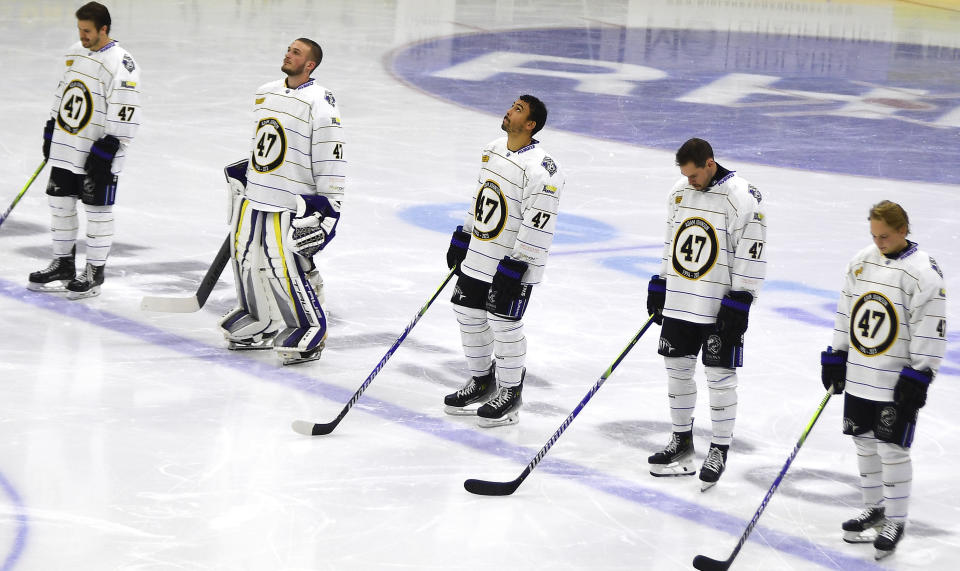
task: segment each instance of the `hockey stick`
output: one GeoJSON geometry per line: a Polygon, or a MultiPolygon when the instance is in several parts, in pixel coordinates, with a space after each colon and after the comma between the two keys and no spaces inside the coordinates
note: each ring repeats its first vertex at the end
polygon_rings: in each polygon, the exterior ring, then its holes
{"type": "Polygon", "coordinates": [[[230,259],[231,254],[229,241],[231,236],[226,237],[211,265],[202,279],[196,293],[188,297],[162,297],[144,296],[141,303],[141,309],[147,311],[178,313],[197,312],[205,303],[230,259]]]}
{"type": "Polygon", "coordinates": [[[47,162],[46,157],[37,168],[26,184],[0,218],[0,226],[6,220],[14,208],[25,194],[39,174],[47,162]]]}
{"type": "Polygon", "coordinates": [[[455,274],[457,267],[451,269],[437,289],[426,303],[422,306],[417,314],[371,372],[340,413],[333,421],[326,423],[317,423],[301,420],[296,420],[291,424],[294,431],[307,436],[326,435],[333,431],[360,397],[416,324],[455,274]]]}
{"type": "Polygon", "coordinates": [[[517,479],[507,482],[498,482],[473,479],[469,479],[464,482],[464,486],[467,491],[474,494],[492,496],[500,496],[512,494],[537,465],[574,419],[603,384],[642,336],[653,322],[654,315],[651,315],[643,326],[637,333],[569,415],[527,466],[517,479]]]}
{"type": "Polygon", "coordinates": [[[697,555],[693,560],[693,566],[700,571],[724,571],[728,569],[746,541],[759,519],[763,511],[780,484],[792,462],[833,394],[833,387],[831,387],[823,398],[813,417],[806,426],[787,460],[776,479],[770,487],[755,514],[747,526],[738,543],[729,557],[724,562],[701,555],[697,555]]]}

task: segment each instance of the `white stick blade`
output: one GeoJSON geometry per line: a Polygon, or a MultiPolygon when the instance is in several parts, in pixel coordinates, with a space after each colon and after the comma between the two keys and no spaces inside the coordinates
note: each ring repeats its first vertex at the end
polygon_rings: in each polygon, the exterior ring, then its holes
{"type": "Polygon", "coordinates": [[[197,311],[201,308],[195,295],[185,298],[163,297],[146,296],[142,298],[141,306],[141,310],[148,311],[174,313],[188,313],[197,311]]]}
{"type": "Polygon", "coordinates": [[[292,429],[296,432],[303,435],[309,436],[313,436],[313,428],[315,423],[307,421],[301,420],[295,420],[292,424],[292,429]]]}

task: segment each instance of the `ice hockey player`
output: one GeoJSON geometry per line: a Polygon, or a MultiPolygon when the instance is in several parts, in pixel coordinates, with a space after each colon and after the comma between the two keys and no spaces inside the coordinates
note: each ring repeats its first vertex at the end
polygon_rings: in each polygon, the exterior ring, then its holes
{"type": "Polygon", "coordinates": [[[711,444],[699,474],[703,491],[715,485],[725,469],[737,411],[737,368],[742,366],[744,334],[747,329],[749,311],[758,294],[766,273],[766,223],[759,190],[736,173],[715,162],[712,146],[705,140],[693,138],[684,143],[676,153],[676,163],[682,175],[669,194],[665,243],[660,274],[652,276],[648,284],[647,310],[662,327],[658,353],[664,356],[667,374],[672,434],[667,447],[649,457],[650,473],[655,476],[694,475],[693,415],[697,398],[697,386],[694,379],[697,357],[701,350],[709,394],[712,426],[711,444]]]}
{"type": "Polygon", "coordinates": [[[315,41],[302,37],[290,43],[280,69],[287,77],[260,86],[254,98],[255,126],[250,157],[224,169],[233,194],[231,247],[238,305],[219,322],[231,350],[275,349],[284,365],[319,360],[327,334],[327,322],[323,307],[323,282],[312,258],[334,238],[345,187],[345,164],[341,117],[333,94],[309,76],[322,60],[322,49],[315,41]]]}
{"type": "Polygon", "coordinates": [[[876,560],[892,554],[904,533],[912,482],[912,464],[910,452],[919,410],[926,404],[927,392],[946,351],[946,295],[942,272],[936,261],[907,238],[910,228],[908,215],[899,204],[884,200],[870,208],[868,218],[873,244],[860,251],[848,265],[836,314],[832,345],[821,353],[822,383],[836,394],[846,391],[843,418],[843,433],[852,436],[856,449],[864,509],[858,516],[842,523],[843,539],[851,543],[873,543],[876,560]]]}
{"type": "Polygon", "coordinates": [[[107,7],[90,1],[75,12],[80,41],[72,46],[64,57],[65,70],[56,92],[53,106],[43,132],[43,154],[52,166],[46,192],[52,216],[53,261],[45,269],[30,273],[28,280],[28,290],[66,292],[69,299],[79,299],[98,295],[104,280],[104,269],[112,244],[114,229],[113,207],[116,197],[119,174],[142,117],[140,102],[140,68],[131,55],[110,37],[111,17],[107,7]],[[83,202],[87,217],[85,269],[77,275],[75,257],[78,228],[77,199],[83,202]]]}
{"type": "Polygon", "coordinates": [[[525,369],[526,343],[522,320],[530,299],[533,287],[541,281],[556,226],[559,202],[564,186],[564,175],[558,164],[533,137],[546,124],[547,107],[535,96],[521,95],[504,116],[501,126],[506,135],[483,147],[480,169],[471,206],[464,223],[454,231],[447,254],[448,268],[458,267],[459,276],[452,299],[459,326],[467,364],[472,376],[461,389],[445,397],[445,412],[454,415],[477,415],[480,427],[493,427],[518,423],[525,369]]]}

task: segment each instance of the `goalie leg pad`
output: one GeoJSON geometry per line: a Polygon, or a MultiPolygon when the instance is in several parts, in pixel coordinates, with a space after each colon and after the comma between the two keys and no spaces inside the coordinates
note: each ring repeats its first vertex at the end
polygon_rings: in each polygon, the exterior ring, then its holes
{"type": "Polygon", "coordinates": [[[271,304],[271,297],[268,283],[264,278],[262,240],[265,213],[243,207],[243,214],[236,219],[238,224],[232,246],[233,264],[238,302],[238,307],[226,315],[219,324],[227,340],[237,348],[255,348],[262,342],[264,337],[272,337],[279,328],[271,304]]]}

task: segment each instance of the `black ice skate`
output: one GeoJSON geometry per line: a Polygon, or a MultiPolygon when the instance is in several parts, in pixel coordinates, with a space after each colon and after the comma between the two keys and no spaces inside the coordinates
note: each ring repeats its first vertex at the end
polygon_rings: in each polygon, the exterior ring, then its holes
{"type": "Polygon", "coordinates": [[[100,287],[104,282],[104,266],[95,266],[88,262],[85,267],[84,271],[66,285],[68,299],[75,300],[92,297],[96,296],[100,294],[100,287]]]}
{"type": "Polygon", "coordinates": [[[34,272],[29,275],[27,288],[32,291],[45,292],[63,292],[67,291],[66,287],[69,282],[75,279],[75,253],[76,247],[74,246],[71,252],[68,256],[58,257],[54,258],[47,268],[34,272]]]}
{"type": "Polygon", "coordinates": [[[451,415],[459,415],[472,416],[477,414],[477,409],[491,397],[496,390],[495,369],[492,364],[488,373],[480,377],[471,377],[462,388],[454,393],[445,396],[444,401],[445,405],[444,412],[451,415]]]}
{"type": "Polygon", "coordinates": [[[711,445],[706,458],[700,470],[699,477],[701,481],[701,491],[706,491],[715,485],[724,471],[727,457],[727,448],[722,449],[714,444],[711,445]]]}
{"type": "Polygon", "coordinates": [[[513,424],[517,424],[522,401],[521,395],[522,394],[522,379],[520,384],[512,387],[500,386],[495,396],[477,410],[478,422],[480,427],[488,428],[513,424]]]}
{"type": "Polygon", "coordinates": [[[850,543],[870,543],[877,539],[880,528],[882,528],[885,522],[885,509],[882,507],[871,507],[863,509],[857,517],[846,521],[842,523],[843,535],[843,541],[850,543]]]}
{"type": "Polygon", "coordinates": [[[670,440],[664,449],[648,457],[651,475],[658,477],[692,475],[696,473],[693,466],[694,448],[691,431],[684,432],[673,432],[670,440]]]}
{"type": "Polygon", "coordinates": [[[895,521],[887,520],[873,544],[875,549],[875,559],[879,560],[891,555],[895,551],[898,544],[903,535],[905,527],[905,523],[901,521],[895,521]]]}

